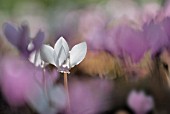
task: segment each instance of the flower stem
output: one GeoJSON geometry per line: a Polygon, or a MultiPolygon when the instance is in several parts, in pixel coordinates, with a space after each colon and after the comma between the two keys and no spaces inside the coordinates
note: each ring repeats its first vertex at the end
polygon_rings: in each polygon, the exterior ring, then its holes
{"type": "Polygon", "coordinates": [[[68,86],[68,82],[67,73],[64,73],[64,86],[66,91],[67,97],[67,102],[68,106],[67,109],[68,107],[67,111],[70,111],[70,102],[69,95],[68,86]]]}

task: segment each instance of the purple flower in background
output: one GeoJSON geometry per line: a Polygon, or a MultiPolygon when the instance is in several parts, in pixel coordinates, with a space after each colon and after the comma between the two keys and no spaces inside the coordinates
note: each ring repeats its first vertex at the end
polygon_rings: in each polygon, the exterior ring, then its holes
{"type": "Polygon", "coordinates": [[[108,28],[107,35],[107,36],[105,40],[104,45],[105,50],[106,50],[114,55],[116,55],[120,57],[121,57],[121,51],[118,45],[117,40],[119,36],[117,35],[119,35],[119,31],[120,31],[119,27],[114,27],[109,29],[108,28]]]}
{"type": "Polygon", "coordinates": [[[143,26],[143,32],[145,35],[146,40],[149,44],[149,48],[151,51],[152,58],[154,56],[161,51],[161,50],[169,45],[169,41],[167,33],[163,28],[164,27],[159,26],[161,25],[153,22],[155,21],[151,21],[150,23],[145,23],[143,26]]]}
{"type": "Polygon", "coordinates": [[[116,55],[120,57],[124,57],[128,55],[132,60],[134,62],[140,62],[138,61],[142,58],[148,47],[147,42],[145,42],[143,33],[141,31],[133,29],[129,27],[124,25],[125,26],[120,26],[116,27],[108,32],[108,36],[106,40],[106,44],[105,45],[106,49],[112,52],[116,55]]]}
{"type": "Polygon", "coordinates": [[[131,91],[128,97],[127,101],[128,105],[135,113],[136,114],[146,114],[147,112],[152,110],[154,106],[154,102],[152,97],[150,96],[144,95],[146,94],[142,91],[136,92],[138,91],[132,90],[134,91],[131,91]]]}
{"type": "MultiPolygon", "coordinates": [[[[42,71],[43,70],[39,68],[34,66],[34,65],[22,58],[10,57],[5,57],[5,58],[1,60],[0,67],[1,67],[0,84],[2,89],[2,93],[3,93],[8,103],[11,105],[19,106],[22,105],[27,102],[27,96],[34,91],[35,91],[35,94],[33,95],[37,95],[36,91],[37,91],[35,86],[38,84],[42,86],[44,85],[44,79],[42,71]]],[[[53,73],[46,72],[45,71],[44,76],[45,74],[46,84],[52,84],[57,77],[53,77],[53,74],[53,73]]],[[[55,73],[54,73],[55,76],[57,74],[55,73]]]]}
{"type": "Polygon", "coordinates": [[[98,11],[90,10],[90,9],[87,11],[82,13],[81,17],[80,15],[79,31],[81,35],[86,41],[89,48],[89,49],[94,50],[103,50],[104,42],[106,34],[105,32],[106,28],[107,21],[106,16],[101,13],[101,10],[100,12],[98,11]]]}
{"type": "Polygon", "coordinates": [[[135,30],[127,26],[122,26],[121,28],[120,26],[120,31],[119,36],[117,40],[118,40],[118,44],[122,51],[123,51],[123,55],[124,53],[131,57],[132,61],[135,62],[139,62],[141,58],[142,58],[148,47],[147,44],[147,42],[145,42],[144,37],[144,36],[141,31],[137,30],[135,30]]]}
{"type": "Polygon", "coordinates": [[[29,56],[33,51],[38,50],[41,46],[43,42],[44,38],[44,31],[43,33],[40,29],[39,31],[33,39],[31,39],[29,35],[30,35],[29,31],[30,32],[29,28],[27,24],[23,24],[19,27],[17,28],[11,24],[9,23],[5,23],[3,26],[3,28],[4,34],[8,41],[17,48],[22,55],[26,57],[30,57],[29,56]]]}
{"type": "Polygon", "coordinates": [[[160,24],[163,29],[167,34],[170,41],[170,17],[167,17],[163,19],[160,24]]]}
{"type": "Polygon", "coordinates": [[[97,80],[93,79],[91,80],[86,80],[82,81],[78,80],[72,80],[69,85],[70,104],[71,108],[70,106],[71,112],[68,114],[98,114],[103,111],[108,110],[110,103],[109,105],[111,99],[109,99],[109,96],[112,91],[112,84],[105,80],[97,80]]]}

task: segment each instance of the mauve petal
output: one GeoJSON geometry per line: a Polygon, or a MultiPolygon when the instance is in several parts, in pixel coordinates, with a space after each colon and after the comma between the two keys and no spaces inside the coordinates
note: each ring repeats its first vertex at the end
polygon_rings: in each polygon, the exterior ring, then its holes
{"type": "Polygon", "coordinates": [[[101,112],[107,110],[108,107],[109,109],[109,103],[110,99],[108,98],[109,94],[112,90],[112,84],[109,82],[105,80],[97,80],[93,79],[95,80],[82,81],[78,80],[74,80],[70,82],[69,86],[70,104],[71,108],[71,113],[68,114],[98,114],[101,110],[101,112]]]}
{"type": "Polygon", "coordinates": [[[29,28],[27,24],[22,24],[19,30],[20,30],[20,45],[21,43],[20,47],[21,45],[20,49],[21,48],[27,49],[29,42],[30,44],[30,40],[29,33],[30,35],[29,31],[30,32],[29,28]]]}
{"type": "Polygon", "coordinates": [[[29,32],[29,28],[27,24],[22,24],[20,27],[16,28],[10,24],[9,23],[5,23],[4,26],[4,33],[9,42],[11,42],[20,52],[23,56],[27,57],[29,56],[31,52],[28,50],[28,46],[30,42],[29,32]]]}
{"type": "Polygon", "coordinates": [[[88,10],[90,11],[83,12],[81,16],[80,15],[79,26],[79,31],[84,39],[86,40],[87,44],[89,49],[94,50],[103,50],[104,41],[106,36],[105,32],[106,28],[106,16],[101,13],[102,12],[92,10],[88,10]]]}
{"type": "Polygon", "coordinates": [[[3,65],[1,72],[3,72],[3,74],[0,78],[1,78],[1,83],[2,91],[9,104],[14,105],[21,105],[25,103],[26,102],[25,95],[29,90],[30,93],[33,88],[34,90],[33,84],[34,86],[35,80],[34,82],[32,75],[34,74],[31,72],[35,71],[32,69],[32,65],[31,65],[27,62],[22,60],[11,58],[7,58],[9,59],[4,59],[1,65],[3,65]]]}
{"type": "Polygon", "coordinates": [[[138,62],[143,56],[144,54],[147,49],[147,45],[145,41],[144,40],[144,36],[141,31],[135,30],[127,26],[122,26],[121,28],[121,32],[119,34],[118,44],[121,49],[123,52],[124,53],[131,57],[131,58],[134,62],[138,62]]]}
{"type": "MultiPolygon", "coordinates": [[[[0,72],[1,70],[2,75],[0,75],[0,82],[2,90],[2,92],[4,95],[8,103],[11,105],[19,106],[22,105],[27,102],[28,99],[26,97],[33,91],[37,91],[35,87],[35,86],[37,83],[43,86],[44,82],[43,73],[42,74],[42,69],[35,67],[34,65],[22,58],[10,57],[6,57],[3,59],[1,59],[0,68],[1,66],[0,72]]],[[[51,74],[52,73],[45,72],[46,82],[46,84],[52,84],[57,77],[54,77],[53,78],[53,74],[56,76],[56,73],[51,74]]],[[[36,95],[37,93],[33,94],[36,95]]]]}
{"type": "Polygon", "coordinates": [[[109,30],[107,39],[106,40],[106,45],[105,43],[106,50],[108,50],[115,54],[116,55],[120,57],[130,56],[133,62],[139,62],[140,58],[141,59],[148,48],[148,45],[144,38],[144,36],[142,32],[138,30],[133,29],[129,27],[126,25],[121,25],[109,30]]]}
{"type": "Polygon", "coordinates": [[[111,53],[120,57],[121,55],[121,50],[119,50],[120,48],[119,49],[117,41],[119,32],[120,31],[118,27],[113,27],[115,28],[108,29],[107,34],[107,36],[104,43],[105,50],[109,51],[111,53]]]}
{"type": "Polygon", "coordinates": [[[151,51],[152,56],[156,55],[155,54],[160,52],[162,48],[167,47],[169,44],[168,36],[166,32],[162,29],[160,25],[155,23],[153,21],[148,24],[144,24],[143,29],[143,33],[144,31],[145,37],[146,39],[149,44],[149,47],[151,51]]]}
{"type": "Polygon", "coordinates": [[[168,36],[170,40],[170,17],[168,17],[164,19],[163,20],[161,23],[161,25],[165,31],[168,35],[168,36]]]}
{"type": "Polygon", "coordinates": [[[41,45],[42,46],[45,36],[44,31],[43,33],[40,29],[33,40],[34,48],[34,50],[36,50],[40,49],[41,45]]]}
{"type": "Polygon", "coordinates": [[[5,36],[10,43],[17,47],[18,47],[19,39],[20,41],[19,37],[19,33],[17,29],[9,23],[5,23],[3,26],[3,31],[5,36]]]}
{"type": "Polygon", "coordinates": [[[30,33],[29,28],[27,24],[23,24],[18,28],[19,32],[19,43],[17,47],[20,52],[23,56],[28,57],[29,56],[31,52],[28,50],[28,46],[30,42],[29,31],[30,33]]]}

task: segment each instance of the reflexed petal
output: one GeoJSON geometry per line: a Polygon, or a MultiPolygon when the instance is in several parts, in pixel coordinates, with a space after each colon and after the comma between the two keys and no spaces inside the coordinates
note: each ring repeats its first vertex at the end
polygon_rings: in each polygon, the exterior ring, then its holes
{"type": "Polygon", "coordinates": [[[60,37],[58,41],[56,43],[54,47],[54,60],[56,64],[58,67],[62,65],[64,61],[68,58],[69,54],[69,48],[67,43],[63,37],[60,37]]]}
{"type": "Polygon", "coordinates": [[[38,50],[41,46],[44,40],[45,36],[44,31],[43,33],[40,29],[39,32],[38,32],[33,40],[34,48],[34,50],[38,50]]]}
{"type": "Polygon", "coordinates": [[[85,58],[87,51],[87,45],[84,41],[83,43],[78,44],[73,47],[70,52],[70,66],[73,67],[76,65],[77,65],[85,58]]]}
{"type": "Polygon", "coordinates": [[[5,23],[3,26],[4,35],[6,36],[7,40],[15,46],[17,47],[19,40],[19,33],[17,29],[15,27],[8,23],[5,23]]]}
{"type": "Polygon", "coordinates": [[[40,50],[40,55],[42,60],[49,63],[54,64],[54,60],[53,56],[54,50],[51,46],[47,45],[43,45],[40,50]]]}
{"type": "Polygon", "coordinates": [[[29,26],[27,24],[23,23],[19,29],[19,33],[20,37],[19,35],[20,39],[20,43],[19,41],[20,48],[23,48],[20,50],[24,49],[27,50],[28,44],[30,43],[30,39],[29,35],[30,33],[29,26]]]}

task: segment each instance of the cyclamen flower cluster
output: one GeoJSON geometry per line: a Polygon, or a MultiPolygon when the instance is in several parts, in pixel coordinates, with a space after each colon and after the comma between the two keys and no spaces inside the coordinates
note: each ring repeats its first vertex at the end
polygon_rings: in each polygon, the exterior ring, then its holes
{"type": "Polygon", "coordinates": [[[53,64],[57,67],[59,72],[66,73],[70,73],[69,70],[76,65],[77,65],[85,58],[87,51],[87,46],[85,42],[75,45],[70,51],[67,43],[65,39],[61,36],[55,44],[54,49],[48,45],[42,45],[44,38],[44,33],[40,30],[32,40],[29,36],[29,29],[28,25],[24,24],[17,28],[9,23],[5,23],[3,29],[4,27],[4,33],[7,39],[10,43],[16,47],[22,56],[20,56],[20,60],[16,58],[17,59],[12,59],[8,57],[1,62],[1,66],[5,64],[1,70],[3,74],[0,78],[2,80],[1,84],[2,90],[6,98],[10,105],[20,106],[27,103],[37,111],[41,114],[53,114],[57,113],[61,109],[63,109],[66,105],[66,94],[62,86],[58,85],[54,85],[55,79],[56,81],[56,76],[53,77],[53,75],[57,75],[56,73],[52,74],[46,70],[45,71],[40,68],[35,66],[27,60],[32,52],[36,50],[36,54],[40,50],[41,59],[49,64],[53,64]],[[16,70],[16,65],[20,68],[16,70]],[[12,73],[14,69],[16,74],[12,73]],[[30,50],[30,45],[32,46],[30,50]]]}
{"type": "MultiPolygon", "coordinates": [[[[26,10],[31,8],[30,15],[25,14],[25,5],[23,17],[30,20],[30,24],[33,23],[33,29],[29,28],[28,23],[23,23],[18,26],[8,22],[3,25],[2,32],[5,38],[4,42],[9,42],[4,47],[13,47],[12,49],[17,51],[19,55],[12,54],[8,51],[1,49],[5,54],[0,55],[0,86],[2,94],[6,101],[15,113],[19,113],[15,109],[19,110],[18,107],[28,108],[28,113],[49,114],[132,114],[130,113],[139,114],[157,113],[155,114],[169,113],[169,104],[170,100],[168,96],[170,93],[168,88],[170,87],[170,16],[170,1],[164,2],[167,0],[156,0],[163,4],[149,2],[145,4],[144,0],[111,0],[97,4],[94,3],[88,7],[89,2],[83,2],[82,7],[72,8],[75,10],[69,10],[76,5],[64,9],[59,7],[56,8],[56,3],[60,6],[60,2],[43,2],[39,7],[40,0],[33,5],[32,2],[26,3],[26,10]],[[49,36],[46,40],[48,44],[45,41],[45,34],[40,28],[32,38],[29,32],[38,26],[39,28],[42,25],[50,31],[49,36]],[[35,16],[36,12],[31,13],[36,8],[40,15],[35,16]],[[48,4],[47,10],[41,9],[48,4]],[[78,42],[83,40],[86,41],[75,45],[78,42]],[[55,38],[51,39],[53,35],[55,33],[55,38]],[[79,65],[71,72],[76,65],[79,65]],[[57,14],[58,15],[51,15],[49,14],[57,14]],[[144,90],[147,90],[147,95],[144,90]],[[30,4],[33,6],[29,8],[30,4]],[[70,76],[67,78],[68,73],[70,76]]],[[[12,8],[15,17],[13,21],[20,21],[16,12],[21,10],[12,8]]],[[[0,114],[1,114],[1,104],[7,103],[0,103],[0,114]]]]}
{"type": "Polygon", "coordinates": [[[20,26],[22,27],[16,28],[12,25],[8,23],[5,23],[4,26],[4,33],[8,41],[16,47],[24,57],[29,57],[32,52],[40,49],[40,53],[42,60],[48,63],[55,65],[58,69],[58,71],[62,72],[66,72],[69,73],[69,69],[70,69],[76,65],[77,65],[84,59],[87,52],[87,46],[85,42],[75,45],[71,50],[70,52],[69,49],[69,48],[67,43],[63,37],[60,37],[58,41],[55,44],[54,49],[48,45],[44,45],[41,47],[42,44],[44,39],[44,31],[43,33],[40,29],[39,31],[36,35],[35,38],[31,39],[29,36],[29,29],[28,25],[24,24],[20,26]],[[29,49],[30,46],[28,45],[33,45],[31,49],[29,49]]]}
{"type": "Polygon", "coordinates": [[[152,57],[156,56],[159,53],[165,48],[169,49],[170,39],[169,31],[170,25],[170,17],[165,17],[158,20],[156,17],[148,20],[139,24],[130,24],[131,22],[127,20],[124,21],[127,21],[123,23],[110,25],[110,23],[107,19],[103,18],[102,14],[94,12],[88,12],[92,14],[85,15],[80,19],[80,23],[79,29],[81,30],[79,34],[83,34],[83,38],[85,38],[87,42],[89,49],[96,51],[105,51],[109,52],[115,56],[116,56],[122,59],[123,58],[130,57],[133,63],[134,62],[138,62],[143,58],[145,53],[150,52],[151,56],[152,57]],[[86,25],[91,25],[89,24],[93,23],[92,27],[88,28],[82,23],[86,23],[86,25]],[[92,17],[91,15],[96,15],[92,17]],[[84,33],[85,30],[89,30],[85,32],[84,33]]]}

